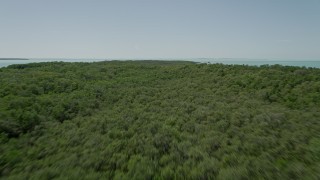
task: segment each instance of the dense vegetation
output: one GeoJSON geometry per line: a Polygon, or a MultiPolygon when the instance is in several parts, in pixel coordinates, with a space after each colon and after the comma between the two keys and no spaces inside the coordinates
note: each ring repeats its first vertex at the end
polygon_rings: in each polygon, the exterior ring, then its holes
{"type": "Polygon", "coordinates": [[[189,62],[133,61],[121,61],[90,63],[68,63],[58,62],[15,65],[0,69],[0,176],[5,179],[188,179],[320,179],[320,69],[312,68],[286,67],[278,65],[257,67],[236,65],[208,64],[197,64],[189,62]]]}

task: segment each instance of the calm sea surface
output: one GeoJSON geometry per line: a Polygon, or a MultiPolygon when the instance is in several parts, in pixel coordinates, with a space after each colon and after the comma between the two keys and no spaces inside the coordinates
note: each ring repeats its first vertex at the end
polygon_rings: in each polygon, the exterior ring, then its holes
{"type": "Polygon", "coordinates": [[[44,59],[38,59],[20,60],[0,60],[0,67],[5,67],[9,65],[16,64],[25,64],[32,63],[49,62],[59,61],[68,62],[90,62],[105,61],[105,59],[56,59],[46,58],[44,59]]]}
{"type": "MultiPolygon", "coordinates": [[[[311,60],[275,60],[253,59],[243,59],[223,58],[197,58],[193,59],[178,59],[180,60],[191,61],[205,63],[210,63],[212,64],[217,63],[228,64],[247,65],[258,66],[267,64],[272,65],[278,64],[288,66],[311,67],[320,68],[320,58],[317,62],[317,60],[309,61],[311,60]]],[[[0,60],[0,67],[5,67],[9,65],[16,64],[25,64],[30,63],[47,62],[59,61],[68,62],[91,62],[106,61],[110,61],[113,59],[30,59],[28,60],[0,60]]],[[[158,59],[161,60],[176,60],[174,59],[158,59]]],[[[114,59],[117,60],[127,60],[125,59],[114,59]]],[[[134,60],[140,60],[138,59],[131,59],[134,60]]]]}

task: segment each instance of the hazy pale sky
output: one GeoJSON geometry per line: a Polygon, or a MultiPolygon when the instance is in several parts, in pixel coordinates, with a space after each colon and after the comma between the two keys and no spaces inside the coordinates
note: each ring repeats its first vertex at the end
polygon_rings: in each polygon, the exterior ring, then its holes
{"type": "Polygon", "coordinates": [[[52,0],[0,0],[0,57],[55,58],[186,58],[209,57],[258,58],[304,59],[320,59],[320,0],[170,0],[52,0]]]}

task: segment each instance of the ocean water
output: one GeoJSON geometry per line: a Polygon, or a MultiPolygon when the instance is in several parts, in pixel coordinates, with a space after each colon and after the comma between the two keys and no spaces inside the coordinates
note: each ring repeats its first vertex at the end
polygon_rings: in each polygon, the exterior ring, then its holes
{"type": "MultiPolygon", "coordinates": [[[[194,58],[168,59],[161,59],[157,58],[152,60],[177,60],[192,61],[202,63],[208,63],[213,64],[218,63],[227,64],[232,65],[230,64],[243,65],[249,65],[254,66],[267,65],[265,64],[271,65],[280,64],[278,65],[290,66],[307,67],[320,68],[320,59],[318,60],[282,60],[270,59],[272,60],[266,59],[249,59],[227,58],[194,58]]],[[[0,60],[0,68],[3,67],[14,64],[25,64],[29,63],[50,62],[56,61],[71,62],[96,62],[101,61],[122,60],[130,60],[128,59],[61,59],[48,58],[44,59],[40,59],[18,60],[0,60]]],[[[133,60],[147,60],[145,59],[130,59],[133,60]]]]}
{"type": "Polygon", "coordinates": [[[0,68],[3,67],[5,67],[14,64],[25,64],[32,63],[49,62],[54,62],[56,61],[61,62],[59,61],[68,62],[93,62],[104,61],[107,59],[72,59],[54,58],[41,58],[43,59],[37,58],[33,58],[35,59],[21,60],[0,60],[0,68]]]}

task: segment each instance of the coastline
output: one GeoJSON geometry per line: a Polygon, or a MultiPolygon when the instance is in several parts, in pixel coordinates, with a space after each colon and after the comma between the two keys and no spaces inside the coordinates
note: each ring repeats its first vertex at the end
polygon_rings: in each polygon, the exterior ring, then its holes
{"type": "Polygon", "coordinates": [[[28,60],[30,59],[24,58],[0,58],[0,60],[28,60]]]}

